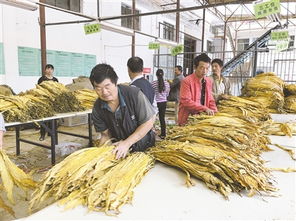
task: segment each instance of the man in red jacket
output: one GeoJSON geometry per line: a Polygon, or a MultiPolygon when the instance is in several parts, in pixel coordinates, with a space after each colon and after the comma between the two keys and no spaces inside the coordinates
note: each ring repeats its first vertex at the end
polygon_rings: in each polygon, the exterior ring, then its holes
{"type": "Polygon", "coordinates": [[[214,115],[214,113],[218,111],[212,93],[212,80],[205,76],[209,71],[211,59],[204,53],[194,58],[194,66],[195,72],[184,79],[181,84],[180,95],[180,100],[178,118],[178,124],[183,125],[187,123],[188,117],[189,115],[198,114],[204,112],[209,115],[214,115]]]}

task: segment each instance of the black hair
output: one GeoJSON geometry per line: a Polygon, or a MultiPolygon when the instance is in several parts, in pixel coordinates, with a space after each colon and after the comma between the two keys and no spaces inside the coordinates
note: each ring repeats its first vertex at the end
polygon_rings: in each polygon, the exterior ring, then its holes
{"type": "Polygon", "coordinates": [[[258,70],[256,70],[256,75],[264,73],[264,71],[260,69],[258,70]]]}
{"type": "Polygon", "coordinates": [[[94,82],[98,84],[99,84],[105,80],[106,79],[110,79],[111,82],[117,85],[118,77],[116,73],[112,67],[112,66],[109,65],[104,63],[100,63],[102,64],[97,64],[92,70],[89,78],[93,86],[94,86],[94,82]]]}
{"type": "Polygon", "coordinates": [[[198,66],[200,61],[208,63],[212,62],[211,61],[210,57],[208,57],[208,55],[204,53],[201,54],[195,57],[193,63],[196,68],[198,66]]]}
{"type": "Polygon", "coordinates": [[[127,63],[127,65],[131,72],[136,73],[142,72],[143,70],[143,60],[139,57],[133,57],[129,58],[129,59],[127,63]]]}
{"type": "Polygon", "coordinates": [[[54,70],[54,66],[52,64],[48,64],[45,66],[45,70],[46,69],[50,68],[54,70]]]}
{"type": "Polygon", "coordinates": [[[182,66],[178,65],[174,67],[177,68],[181,73],[182,71],[182,66]]]}
{"type": "Polygon", "coordinates": [[[221,67],[223,67],[223,61],[221,59],[215,58],[217,59],[213,59],[211,63],[211,64],[216,63],[221,67]]]}
{"type": "Polygon", "coordinates": [[[164,73],[162,69],[158,69],[156,72],[156,75],[158,79],[158,89],[159,93],[163,92],[165,90],[165,86],[164,79],[163,80],[164,73]]]}

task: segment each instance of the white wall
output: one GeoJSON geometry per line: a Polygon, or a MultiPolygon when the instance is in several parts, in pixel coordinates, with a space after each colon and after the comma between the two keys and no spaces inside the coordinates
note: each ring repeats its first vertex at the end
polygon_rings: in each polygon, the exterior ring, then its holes
{"type": "MultiPolygon", "coordinates": [[[[126,62],[131,55],[131,36],[120,34],[105,30],[95,34],[85,35],[83,27],[84,23],[75,24],[46,26],[46,31],[47,49],[50,50],[73,52],[96,55],[98,63],[104,62],[112,65],[119,76],[119,82],[128,82],[129,78],[127,72],[126,62]]],[[[0,4],[0,40],[4,45],[5,66],[6,74],[0,77],[1,84],[7,84],[12,87],[16,93],[34,88],[39,76],[19,76],[17,46],[40,48],[40,36],[38,20],[39,18],[39,10],[33,11],[29,11],[0,4]]],[[[154,36],[158,36],[158,23],[165,21],[175,25],[175,14],[166,14],[141,17],[141,31],[154,36]]],[[[156,51],[147,49],[149,43],[155,39],[140,34],[136,34],[136,56],[142,57],[144,61],[144,67],[150,67],[153,71],[153,55],[156,51]]],[[[121,1],[117,0],[105,0],[100,2],[100,17],[121,15],[121,1]]],[[[80,20],[85,20],[83,18],[46,8],[46,23],[80,20]]],[[[83,1],[82,7],[82,13],[93,17],[97,17],[97,9],[96,0],[83,1]]],[[[139,0],[136,6],[142,13],[161,9],[157,7],[150,2],[139,0]]],[[[192,27],[186,28],[181,22],[180,29],[197,38],[201,35],[201,25],[200,29],[194,23],[192,27]]],[[[72,82],[72,77],[58,77],[61,83],[67,84],[72,82]]],[[[121,26],[121,19],[107,21],[109,22],[121,26]]],[[[123,0],[128,5],[132,4],[132,0],[123,0]]]]}
{"type": "MultiPolygon", "coordinates": [[[[3,22],[3,15],[2,11],[3,11],[1,7],[0,9],[0,42],[3,43],[3,24],[2,26],[3,22]]],[[[5,80],[5,75],[0,75],[0,83],[4,82],[5,80]]]]}

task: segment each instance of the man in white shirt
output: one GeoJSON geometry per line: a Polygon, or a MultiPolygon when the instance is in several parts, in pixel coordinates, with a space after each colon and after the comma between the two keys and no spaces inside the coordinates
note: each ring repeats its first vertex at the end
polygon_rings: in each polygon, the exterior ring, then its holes
{"type": "Polygon", "coordinates": [[[223,66],[223,61],[220,59],[213,59],[211,63],[212,69],[212,73],[214,73],[210,76],[208,76],[212,79],[213,83],[213,91],[212,89],[213,95],[216,103],[216,105],[221,98],[225,98],[228,96],[226,95],[231,95],[231,89],[229,79],[224,77],[221,73],[223,66]]]}

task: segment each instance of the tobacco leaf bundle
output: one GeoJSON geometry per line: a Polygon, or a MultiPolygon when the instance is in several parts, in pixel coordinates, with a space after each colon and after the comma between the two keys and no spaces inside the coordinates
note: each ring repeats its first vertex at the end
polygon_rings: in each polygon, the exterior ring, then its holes
{"type": "Polygon", "coordinates": [[[229,98],[220,100],[218,107],[219,113],[223,113],[230,114],[233,116],[256,123],[257,122],[264,121],[270,119],[270,116],[268,111],[269,110],[264,107],[263,107],[261,103],[244,98],[240,97],[233,96],[229,96],[227,97],[229,98]]]}
{"type": "Polygon", "coordinates": [[[296,84],[286,84],[284,87],[284,92],[285,96],[296,95],[296,84]]]}
{"type": "Polygon", "coordinates": [[[270,193],[277,190],[272,185],[270,181],[270,176],[269,169],[265,168],[263,164],[264,162],[258,157],[252,154],[242,152],[233,152],[219,148],[219,144],[215,146],[210,143],[195,143],[172,141],[165,141],[158,143],[157,148],[153,148],[149,151],[157,160],[169,165],[182,169],[187,175],[187,184],[191,184],[190,175],[194,176],[203,181],[204,181],[207,187],[215,191],[219,191],[227,199],[230,192],[235,192],[240,193],[241,190],[245,190],[249,191],[249,196],[251,196],[257,192],[263,192],[270,193]]]}
{"type": "Polygon", "coordinates": [[[284,96],[278,92],[272,91],[264,91],[266,92],[257,91],[254,95],[247,98],[247,99],[260,103],[264,108],[268,108],[271,113],[282,113],[284,112],[283,108],[284,102],[284,96]]]}
{"type": "Polygon", "coordinates": [[[30,103],[28,99],[20,96],[6,96],[0,95],[0,112],[2,112],[5,120],[5,122],[15,122],[19,121],[23,122],[24,121],[30,120],[32,119],[30,115],[29,108],[30,103]]]}
{"type": "Polygon", "coordinates": [[[4,118],[6,122],[23,122],[34,119],[38,119],[52,116],[56,113],[62,113],[80,111],[86,109],[81,106],[79,102],[72,92],[69,91],[64,85],[57,82],[50,81],[46,81],[38,85],[34,88],[15,96],[8,96],[0,95],[0,112],[3,112],[4,118]]]}
{"type": "MultiPolygon", "coordinates": [[[[4,192],[6,192],[7,198],[8,199],[10,203],[15,204],[14,198],[13,195],[13,190],[15,186],[20,188],[25,191],[29,190],[27,189],[32,189],[36,187],[36,182],[32,180],[32,178],[15,165],[9,158],[6,154],[6,153],[1,150],[0,151],[0,173],[1,183],[3,187],[4,192]]],[[[0,198],[0,208],[4,209],[11,214],[14,215],[14,213],[12,209],[7,205],[1,197],[0,198]]]]}
{"type": "Polygon", "coordinates": [[[13,216],[15,216],[15,214],[12,208],[5,204],[4,200],[0,197],[0,208],[4,209],[5,211],[9,213],[13,216]]]}
{"type": "Polygon", "coordinates": [[[292,96],[285,97],[285,103],[284,108],[287,112],[292,113],[296,113],[296,95],[290,95],[292,96]]]}
{"type": "Polygon", "coordinates": [[[283,94],[284,81],[277,76],[273,73],[261,73],[263,74],[258,74],[258,75],[246,81],[246,82],[243,88],[242,89],[243,94],[247,96],[254,91],[263,91],[261,92],[268,91],[275,91],[280,93],[283,94]]]}
{"type": "Polygon", "coordinates": [[[258,155],[264,151],[271,149],[267,146],[270,142],[268,138],[262,135],[261,126],[256,124],[240,118],[235,117],[231,115],[223,113],[219,113],[214,116],[199,115],[195,115],[191,117],[190,122],[188,126],[180,127],[176,126],[171,129],[167,137],[168,139],[181,141],[182,142],[187,141],[194,142],[198,142],[202,138],[215,142],[219,142],[221,145],[226,146],[234,151],[238,150],[242,150],[248,152],[256,153],[258,155]]]}
{"type": "Polygon", "coordinates": [[[34,193],[30,205],[30,210],[38,210],[48,199],[47,203],[51,203],[55,201],[61,200],[59,203],[66,204],[66,208],[71,208],[80,205],[85,205],[91,210],[107,211],[111,210],[117,213],[120,207],[126,203],[131,201],[133,188],[137,185],[145,174],[151,167],[153,162],[153,158],[143,153],[134,153],[122,160],[115,160],[114,155],[112,152],[113,146],[95,147],[77,151],[69,156],[49,170],[34,193]]]}
{"type": "Polygon", "coordinates": [[[107,170],[117,163],[114,159],[114,155],[110,151],[114,148],[111,146],[107,146],[107,147],[82,149],[75,152],[64,159],[64,160],[57,164],[48,171],[37,187],[36,191],[34,191],[32,200],[30,202],[30,210],[35,209],[39,209],[41,205],[45,200],[49,199],[49,201],[56,201],[68,196],[71,193],[77,189],[80,189],[87,185],[92,180],[104,175],[107,170]]]}
{"type": "Polygon", "coordinates": [[[70,90],[66,88],[66,86],[60,83],[52,81],[45,81],[36,87],[44,90],[47,97],[50,95],[52,102],[54,110],[57,113],[73,112],[76,111],[85,110],[79,104],[79,102],[72,92],[70,92],[70,90]]]}
{"type": "Polygon", "coordinates": [[[54,105],[54,111],[57,113],[63,113],[81,111],[86,109],[82,107],[81,108],[79,101],[78,101],[73,93],[74,92],[64,92],[55,98],[54,105]]]}
{"type": "Polygon", "coordinates": [[[249,97],[250,97],[251,100],[260,102],[263,106],[269,108],[272,113],[280,112],[279,113],[283,112],[284,98],[283,87],[284,89],[284,81],[282,80],[273,73],[264,73],[256,76],[246,81],[242,89],[242,96],[249,97]]]}
{"type": "Polygon", "coordinates": [[[265,121],[262,126],[262,130],[265,134],[270,135],[283,136],[287,136],[291,137],[295,135],[296,135],[296,123],[291,122],[283,123],[276,122],[270,121],[265,121]]]}
{"type": "Polygon", "coordinates": [[[120,207],[127,203],[131,203],[133,196],[133,190],[142,179],[152,166],[154,161],[152,157],[144,153],[140,152],[137,152],[130,155],[126,158],[122,160],[117,164],[112,167],[105,175],[101,177],[97,177],[92,183],[89,183],[89,188],[80,189],[73,192],[67,197],[63,199],[58,203],[62,204],[66,204],[66,208],[72,208],[80,204],[87,206],[91,210],[99,211],[103,211],[108,214],[118,214],[120,207]]]}
{"type": "Polygon", "coordinates": [[[77,99],[82,107],[86,109],[92,109],[95,102],[98,97],[97,93],[93,90],[87,89],[80,89],[82,90],[78,90],[74,91],[74,94],[77,99]]]}
{"type": "Polygon", "coordinates": [[[53,106],[48,102],[44,99],[41,98],[37,96],[34,96],[30,94],[25,94],[21,96],[28,100],[28,104],[29,110],[28,110],[31,119],[37,119],[53,116],[54,114],[53,106]]]}

